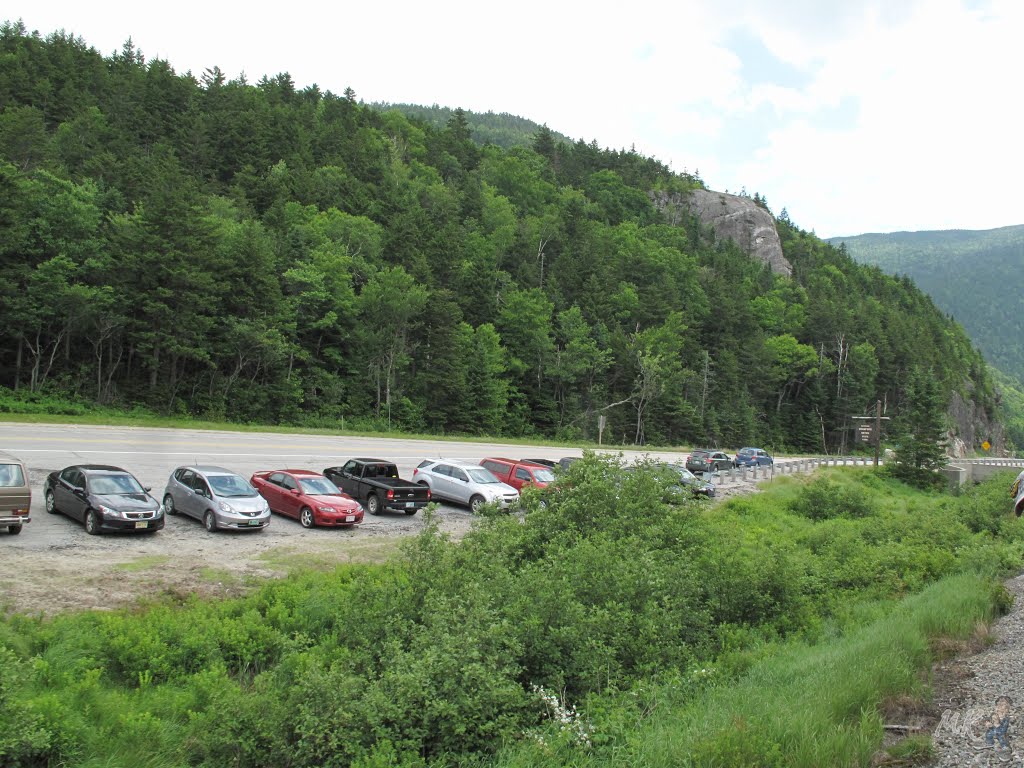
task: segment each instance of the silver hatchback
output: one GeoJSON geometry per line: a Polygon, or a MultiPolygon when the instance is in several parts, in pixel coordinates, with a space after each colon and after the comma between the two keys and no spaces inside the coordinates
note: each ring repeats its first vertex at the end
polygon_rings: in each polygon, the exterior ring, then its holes
{"type": "Polygon", "coordinates": [[[413,481],[430,488],[432,498],[457,502],[469,506],[475,514],[484,503],[496,502],[503,510],[516,505],[519,500],[519,492],[513,487],[498,480],[493,473],[478,464],[473,463],[444,460],[425,460],[414,470],[413,481]]]}
{"type": "Polygon", "coordinates": [[[168,515],[182,513],[202,521],[208,531],[223,529],[263,529],[269,524],[271,514],[267,502],[245,479],[229,470],[215,466],[178,467],[172,474],[166,486],[163,501],[164,512],[168,515]]]}

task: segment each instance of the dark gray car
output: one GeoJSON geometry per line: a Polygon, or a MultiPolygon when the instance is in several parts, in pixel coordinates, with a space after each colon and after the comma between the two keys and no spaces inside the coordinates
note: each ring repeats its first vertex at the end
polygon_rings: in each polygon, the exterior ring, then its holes
{"type": "Polygon", "coordinates": [[[143,487],[132,474],[118,467],[105,465],[74,465],[57,472],[50,473],[43,485],[46,511],[52,514],[60,512],[84,523],[86,532],[92,535],[112,531],[133,531],[154,532],[164,527],[165,518],[160,503],[150,495],[148,487],[143,487]]]}
{"type": "Polygon", "coordinates": [[[192,466],[178,468],[171,474],[164,492],[163,507],[167,515],[181,513],[202,521],[209,532],[224,529],[261,530],[269,524],[271,513],[267,502],[247,480],[229,470],[216,466],[192,466]]]}

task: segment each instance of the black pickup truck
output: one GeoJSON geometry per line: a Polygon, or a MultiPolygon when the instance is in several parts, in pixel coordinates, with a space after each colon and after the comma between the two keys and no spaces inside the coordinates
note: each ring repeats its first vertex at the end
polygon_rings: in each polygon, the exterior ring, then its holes
{"type": "Polygon", "coordinates": [[[330,467],[323,470],[323,474],[343,491],[360,502],[371,515],[378,515],[382,509],[401,511],[408,515],[414,514],[430,502],[430,488],[400,478],[396,464],[378,459],[359,458],[349,460],[342,466],[330,467]]]}

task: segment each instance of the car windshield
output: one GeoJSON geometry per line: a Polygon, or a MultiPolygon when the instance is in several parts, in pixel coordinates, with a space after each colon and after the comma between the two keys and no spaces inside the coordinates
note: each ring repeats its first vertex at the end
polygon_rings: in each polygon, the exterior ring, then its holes
{"type": "Polygon", "coordinates": [[[477,469],[468,469],[467,473],[472,481],[483,484],[491,484],[500,482],[489,470],[482,468],[477,469]]]}
{"type": "Polygon", "coordinates": [[[552,483],[555,479],[554,473],[549,470],[544,469],[533,470],[533,474],[537,482],[552,483]]]}
{"type": "Polygon", "coordinates": [[[240,476],[234,475],[208,475],[207,478],[216,496],[237,498],[246,497],[255,497],[257,493],[254,488],[240,476]]]}
{"type": "Polygon", "coordinates": [[[112,474],[95,476],[91,478],[89,483],[91,492],[97,495],[120,495],[144,493],[143,489],[136,479],[128,473],[112,474]]]}
{"type": "Polygon", "coordinates": [[[312,495],[341,495],[340,491],[335,484],[325,477],[315,477],[311,478],[298,478],[302,492],[312,495]]]}
{"type": "Polygon", "coordinates": [[[17,487],[25,485],[24,475],[20,465],[16,464],[0,464],[0,487],[17,487]]]}
{"type": "Polygon", "coordinates": [[[696,476],[691,472],[685,468],[679,467],[677,470],[683,482],[688,482],[697,480],[696,476]]]}

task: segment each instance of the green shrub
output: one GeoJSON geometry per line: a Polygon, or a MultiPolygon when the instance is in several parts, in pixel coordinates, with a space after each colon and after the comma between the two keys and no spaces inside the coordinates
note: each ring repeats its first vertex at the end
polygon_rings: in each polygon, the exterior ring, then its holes
{"type": "Polygon", "coordinates": [[[825,520],[839,517],[848,518],[866,518],[876,513],[877,506],[872,497],[865,493],[865,489],[841,485],[827,478],[817,478],[802,488],[798,496],[791,504],[791,509],[796,513],[813,520],[825,520]]]}

